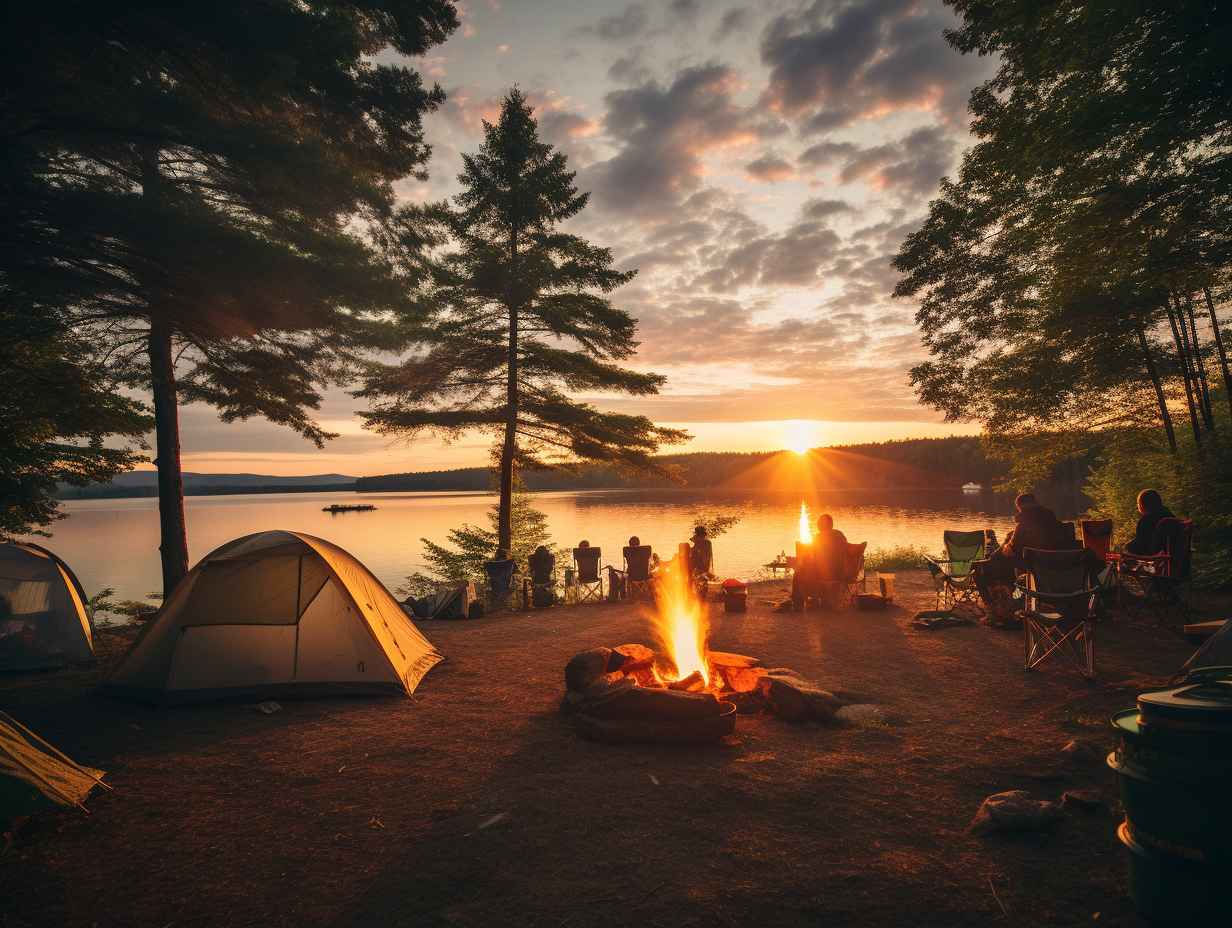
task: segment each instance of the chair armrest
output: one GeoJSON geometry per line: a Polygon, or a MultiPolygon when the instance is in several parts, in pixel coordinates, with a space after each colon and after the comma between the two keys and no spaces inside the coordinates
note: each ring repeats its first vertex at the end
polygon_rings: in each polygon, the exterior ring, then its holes
{"type": "Polygon", "coordinates": [[[1034,590],[1020,582],[1016,582],[1015,587],[1026,596],[1051,602],[1065,602],[1095,595],[1103,592],[1100,588],[1095,587],[1068,593],[1051,593],[1034,590]]]}

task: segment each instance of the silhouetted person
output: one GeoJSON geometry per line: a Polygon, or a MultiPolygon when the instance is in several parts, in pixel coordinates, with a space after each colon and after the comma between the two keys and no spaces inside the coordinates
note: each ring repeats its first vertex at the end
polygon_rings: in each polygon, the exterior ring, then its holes
{"type": "Polygon", "coordinates": [[[690,569],[693,577],[710,577],[713,566],[713,549],[705,526],[697,525],[694,530],[690,552],[690,569]]]}
{"type": "Polygon", "coordinates": [[[528,567],[531,573],[532,587],[532,604],[536,607],[551,606],[555,601],[555,579],[554,575],[556,560],[551,551],[544,545],[539,545],[528,558],[528,567]]]}
{"type": "Polygon", "coordinates": [[[811,553],[805,565],[798,568],[793,576],[792,599],[797,609],[802,609],[808,596],[823,597],[825,589],[824,583],[845,580],[847,543],[846,535],[834,528],[833,517],[827,513],[818,517],[818,530],[810,545],[811,553]]]}
{"type": "Polygon", "coordinates": [[[1137,509],[1140,515],[1135,531],[1135,536],[1125,547],[1127,552],[1143,555],[1150,555],[1158,552],[1159,546],[1156,541],[1156,533],[1159,521],[1165,518],[1174,518],[1173,514],[1163,503],[1160,495],[1155,489],[1144,489],[1137,496],[1137,509]]]}
{"type": "Polygon", "coordinates": [[[1032,493],[1022,493],[1015,500],[1015,528],[1010,532],[1002,549],[1015,559],[1021,559],[1025,549],[1057,550],[1072,546],[1065,536],[1064,527],[1052,510],[1039,504],[1032,493]]]}

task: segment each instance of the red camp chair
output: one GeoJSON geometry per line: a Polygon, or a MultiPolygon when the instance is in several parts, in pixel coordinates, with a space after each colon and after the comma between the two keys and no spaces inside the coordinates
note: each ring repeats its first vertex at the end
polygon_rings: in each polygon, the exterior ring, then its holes
{"type": "Polygon", "coordinates": [[[1084,520],[1080,522],[1082,546],[1098,555],[1102,559],[1107,560],[1110,550],[1114,524],[1112,520],[1084,520]]]}
{"type": "Polygon", "coordinates": [[[1141,594],[1141,609],[1155,613],[1162,623],[1171,618],[1182,624],[1189,613],[1188,604],[1184,596],[1184,589],[1191,576],[1192,541],[1194,528],[1192,520],[1176,518],[1163,518],[1157,525],[1154,538],[1157,554],[1143,555],[1121,552],[1116,558],[1117,571],[1123,591],[1127,584],[1136,586],[1141,594]]]}

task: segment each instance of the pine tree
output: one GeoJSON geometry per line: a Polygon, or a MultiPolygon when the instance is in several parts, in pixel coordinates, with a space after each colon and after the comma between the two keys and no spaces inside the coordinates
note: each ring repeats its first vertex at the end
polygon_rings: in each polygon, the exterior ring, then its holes
{"type": "Polygon", "coordinates": [[[644,417],[604,412],[570,396],[581,391],[611,391],[637,395],[655,394],[665,378],[619,366],[636,352],[636,321],[604,296],[635,275],[613,269],[611,252],[561,230],[560,225],[583,210],[590,195],[578,192],[564,156],[539,139],[537,124],[523,94],[515,88],[505,97],[497,124],[484,123],[484,143],[477,154],[463,156],[462,191],[453,201],[402,213],[410,262],[424,261],[431,279],[422,300],[438,309],[430,324],[413,327],[415,338],[427,348],[398,364],[375,368],[359,395],[377,401],[364,415],[367,425],[381,433],[406,435],[429,429],[451,436],[472,428],[500,438],[495,454],[500,496],[496,547],[510,548],[513,487],[517,468],[565,466],[582,461],[607,462],[635,470],[662,471],[651,458],[661,444],[687,440],[685,432],[656,426],[644,417]]]}
{"type": "Polygon", "coordinates": [[[394,179],[421,172],[428,155],[420,117],[444,99],[439,88],[424,88],[418,74],[402,65],[378,63],[386,49],[413,56],[442,41],[458,23],[448,0],[271,0],[257,4],[145,4],[81,3],[8,6],[0,26],[0,70],[5,86],[22,90],[0,96],[4,178],[0,198],[6,221],[3,285],[20,311],[52,311],[115,372],[153,396],[164,590],[170,590],[188,570],[177,411],[181,402],[205,402],[219,409],[224,421],[259,416],[290,427],[318,446],[330,436],[313,418],[322,384],[338,377],[365,346],[393,347],[374,320],[403,303],[406,289],[361,233],[392,215],[394,179]]]}

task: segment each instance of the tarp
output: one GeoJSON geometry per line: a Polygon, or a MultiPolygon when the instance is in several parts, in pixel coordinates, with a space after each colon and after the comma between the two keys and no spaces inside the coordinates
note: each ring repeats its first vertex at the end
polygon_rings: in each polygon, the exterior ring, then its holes
{"type": "Polygon", "coordinates": [[[109,681],[109,687],[157,701],[191,701],[241,693],[266,697],[296,691],[413,692],[425,673],[443,658],[415,626],[388,590],[351,554],[323,539],[290,531],[268,531],[240,538],[209,553],[178,585],[109,681]]]}
{"type": "Polygon", "coordinates": [[[0,711],[0,777],[10,777],[23,782],[36,789],[49,800],[60,805],[82,808],[84,800],[95,786],[109,787],[102,781],[103,771],[78,764],[8,715],[0,711]]]}

